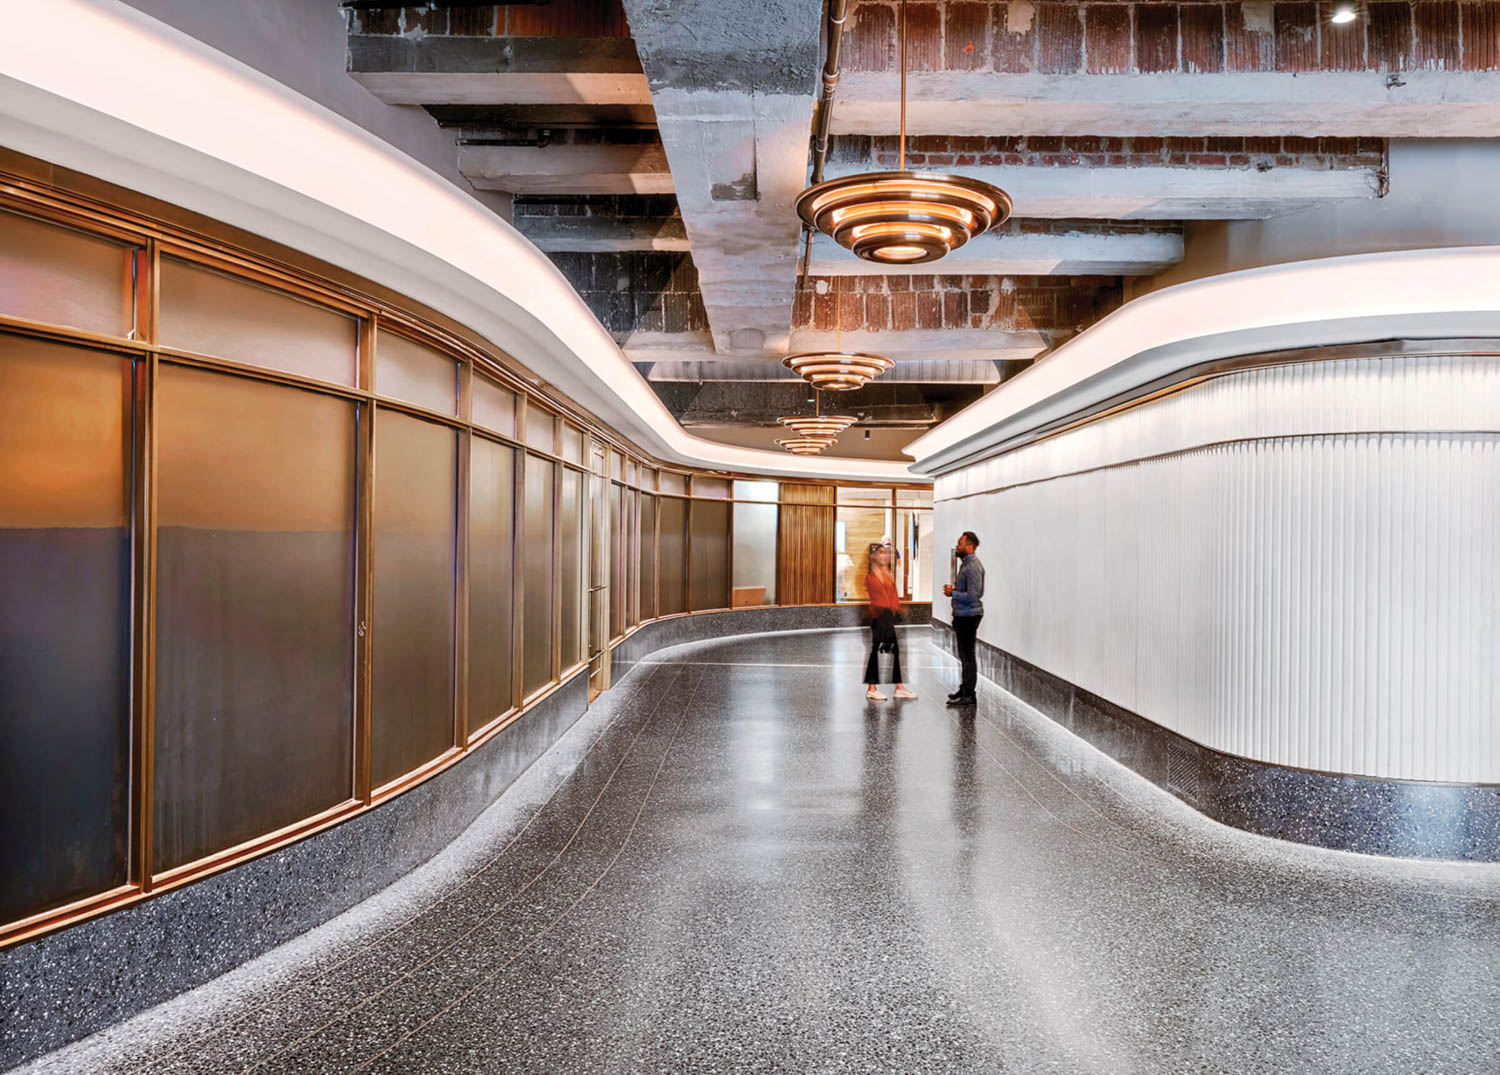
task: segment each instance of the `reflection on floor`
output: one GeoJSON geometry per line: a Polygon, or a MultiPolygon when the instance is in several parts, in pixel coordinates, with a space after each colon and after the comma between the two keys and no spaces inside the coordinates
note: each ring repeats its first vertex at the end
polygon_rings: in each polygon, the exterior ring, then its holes
{"type": "Polygon", "coordinates": [[[677,647],[640,666],[451,849],[405,881],[319,930],[204,988],[34,1065],[35,1071],[272,1072],[1282,1072],[1472,1072],[1500,1070],[1500,867],[1371,859],[1268,841],[1213,825],[987,685],[975,717],[942,708],[954,668],[913,628],[904,639],[920,701],[867,705],[862,696],[865,635],[849,631],[776,635],[677,647]]]}

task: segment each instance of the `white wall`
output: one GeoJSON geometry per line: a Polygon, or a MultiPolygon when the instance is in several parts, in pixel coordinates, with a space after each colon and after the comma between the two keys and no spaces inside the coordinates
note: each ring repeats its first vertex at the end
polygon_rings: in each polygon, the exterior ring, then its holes
{"type": "Polygon", "coordinates": [[[1258,266],[1350,254],[1500,243],[1500,137],[1419,141],[1392,140],[1389,150],[1389,191],[1386,197],[1345,202],[1259,221],[1188,222],[1184,262],[1154,277],[1131,282],[1130,296],[1210,275],[1258,266]]]}
{"type": "Polygon", "coordinates": [[[938,533],[979,532],[988,581],[980,638],[1209,747],[1276,764],[1371,776],[1500,783],[1500,402],[1500,357],[1458,355],[1316,362],[1235,373],[943,476],[937,482],[938,533]]]}
{"type": "Polygon", "coordinates": [[[337,0],[124,0],[130,6],[238,60],[355,123],[425,165],[510,221],[510,196],[495,192],[476,192],[459,173],[454,133],[443,130],[421,107],[385,105],[346,74],[346,21],[337,0]]]}

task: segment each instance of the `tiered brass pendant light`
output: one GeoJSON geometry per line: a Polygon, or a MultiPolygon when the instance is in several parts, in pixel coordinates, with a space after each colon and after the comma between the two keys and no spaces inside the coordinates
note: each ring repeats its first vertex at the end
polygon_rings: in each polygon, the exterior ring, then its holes
{"type": "Polygon", "coordinates": [[[859,420],[852,416],[802,416],[800,417],[781,417],[776,420],[802,437],[835,437],[859,420]]]}
{"type": "Polygon", "coordinates": [[[778,446],[791,453],[801,455],[808,455],[819,454],[834,443],[834,438],[816,437],[779,438],[775,442],[778,446]]]}
{"type": "Polygon", "coordinates": [[[937,260],[1010,217],[1011,198],[999,188],[978,180],[949,174],[906,170],[906,2],[902,0],[900,22],[900,131],[898,171],[866,173],[820,182],[804,191],[797,202],[797,211],[807,225],[829,236],[864,260],[885,264],[918,264],[937,260]]]}
{"type": "Polygon", "coordinates": [[[845,352],[834,350],[795,354],[785,359],[782,363],[819,389],[843,391],[856,389],[894,367],[892,359],[872,354],[845,352]]]}

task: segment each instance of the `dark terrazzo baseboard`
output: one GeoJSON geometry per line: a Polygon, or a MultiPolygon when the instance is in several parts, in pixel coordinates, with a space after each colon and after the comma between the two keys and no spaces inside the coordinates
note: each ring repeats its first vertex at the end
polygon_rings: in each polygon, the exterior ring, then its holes
{"type": "MultiPolygon", "coordinates": [[[[672,617],[647,623],[616,645],[612,653],[612,677],[617,680],[639,661],[657,650],[680,644],[763,632],[862,627],[870,622],[866,606],[859,604],[768,607],[745,608],[672,617]]],[[[904,604],[901,623],[913,626],[931,623],[931,602],[904,604]]]]}
{"type": "MultiPolygon", "coordinates": [[[[1302,770],[1249,759],[1207,748],[981,640],[976,651],[981,675],[1214,820],[1254,833],[1326,848],[1395,857],[1500,862],[1500,786],[1435,783],[1386,779],[1302,770]]],[[[951,625],[933,619],[931,640],[944,652],[955,653],[951,625]]]]}
{"type": "MultiPolygon", "coordinates": [[[[503,732],[449,768],[376,809],[248,863],[37,940],[0,951],[0,1071],[116,1023],[212,979],[329,920],[404,876],[451,842],[574,723],[587,707],[587,676],[579,672],[503,732]]],[[[685,642],[761,632],[858,626],[866,622],[863,605],[739,609],[671,618],[646,624],[615,649],[615,680],[652,651],[685,642]]],[[[928,623],[931,605],[909,605],[905,623],[928,623]]]]}

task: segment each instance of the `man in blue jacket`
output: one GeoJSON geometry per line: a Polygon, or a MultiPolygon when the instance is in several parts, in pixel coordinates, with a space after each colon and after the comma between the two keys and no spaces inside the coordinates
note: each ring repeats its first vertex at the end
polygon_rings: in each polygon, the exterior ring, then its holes
{"type": "Polygon", "coordinates": [[[983,613],[982,599],[985,585],[985,569],[975,554],[980,541],[972,531],[965,531],[955,546],[961,561],[954,583],[943,586],[944,594],[952,598],[952,624],[955,632],[957,652],[962,666],[962,678],[959,690],[949,696],[948,706],[971,706],[976,704],[977,666],[975,652],[977,632],[983,613]]]}

